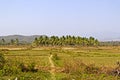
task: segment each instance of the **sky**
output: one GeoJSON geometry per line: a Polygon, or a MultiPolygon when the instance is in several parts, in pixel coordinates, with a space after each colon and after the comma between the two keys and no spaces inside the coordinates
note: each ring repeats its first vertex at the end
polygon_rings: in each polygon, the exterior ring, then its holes
{"type": "Polygon", "coordinates": [[[56,36],[69,35],[82,36],[87,37],[92,36],[99,39],[100,40],[104,40],[116,38],[120,38],[120,0],[0,0],[0,36],[7,35],[12,35],[16,34],[25,35],[49,35],[47,36],[56,35],[56,36]]]}

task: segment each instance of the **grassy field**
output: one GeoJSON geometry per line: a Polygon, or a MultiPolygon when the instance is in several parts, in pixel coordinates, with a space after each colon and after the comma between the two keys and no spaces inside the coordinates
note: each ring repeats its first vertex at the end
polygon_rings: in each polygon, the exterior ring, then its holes
{"type": "Polygon", "coordinates": [[[68,47],[47,47],[44,47],[40,48],[27,49],[21,48],[0,48],[2,51],[0,52],[4,53],[6,63],[3,69],[3,70],[0,71],[1,80],[6,80],[10,79],[13,80],[16,78],[20,79],[21,80],[74,80],[72,79],[79,80],[98,80],[96,79],[103,80],[120,80],[119,76],[115,76],[107,74],[105,73],[107,73],[106,69],[103,70],[103,72],[98,70],[102,68],[104,68],[102,67],[107,68],[107,70],[115,68],[117,66],[115,62],[120,61],[120,47],[78,47],[74,48],[68,47]],[[29,71],[27,72],[22,72],[19,67],[19,63],[20,64],[23,63],[28,66],[32,65],[34,62],[34,67],[38,69],[38,71],[37,72],[33,72],[29,71]],[[53,56],[50,58],[51,54],[53,56]],[[6,64],[7,65],[9,66],[6,67],[6,64]],[[50,60],[51,58],[51,62],[50,60]],[[52,67],[51,65],[52,63],[52,67]],[[8,50],[5,50],[6,49],[8,50]],[[85,64],[82,64],[83,63],[85,64]]]}

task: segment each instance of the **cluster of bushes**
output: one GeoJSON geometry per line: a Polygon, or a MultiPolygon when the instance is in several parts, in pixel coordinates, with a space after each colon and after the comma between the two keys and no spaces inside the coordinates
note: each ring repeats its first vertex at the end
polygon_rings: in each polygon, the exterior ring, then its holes
{"type": "Polygon", "coordinates": [[[99,68],[97,67],[93,64],[87,65],[83,63],[79,60],[72,60],[74,61],[70,60],[69,61],[65,61],[64,64],[64,72],[69,74],[73,73],[77,73],[75,72],[80,73],[90,73],[88,74],[93,73],[99,73],[99,68]]]}
{"type": "Polygon", "coordinates": [[[95,75],[99,76],[104,75],[104,77],[110,76],[115,77],[113,76],[117,76],[117,79],[120,78],[120,62],[118,66],[114,68],[106,67],[98,67],[93,64],[88,64],[90,65],[86,64],[85,64],[79,60],[74,60],[76,59],[72,60],[68,60],[70,61],[66,60],[64,63],[64,67],[63,65],[64,70],[62,72],[67,74],[69,75],[65,76],[63,80],[66,79],[67,80],[72,79],[76,79],[74,80],[78,79],[82,79],[81,78],[84,74],[89,75],[95,75]]]}
{"type": "Polygon", "coordinates": [[[22,72],[37,72],[39,70],[35,67],[35,63],[32,63],[28,65],[26,65],[23,63],[22,62],[19,66],[22,72]]]}
{"type": "Polygon", "coordinates": [[[14,65],[14,62],[13,64],[8,60],[6,60],[4,56],[2,50],[0,53],[0,76],[9,76],[13,74],[17,74],[19,72],[17,66],[14,65]]]}
{"type": "Polygon", "coordinates": [[[39,71],[37,67],[36,69],[36,64],[34,63],[33,62],[28,64],[22,63],[18,61],[13,60],[6,58],[5,59],[4,52],[5,51],[0,51],[0,80],[6,80],[10,79],[11,80],[17,80],[15,79],[22,80],[41,80],[50,79],[51,76],[50,75],[49,71],[40,69],[39,71]]]}

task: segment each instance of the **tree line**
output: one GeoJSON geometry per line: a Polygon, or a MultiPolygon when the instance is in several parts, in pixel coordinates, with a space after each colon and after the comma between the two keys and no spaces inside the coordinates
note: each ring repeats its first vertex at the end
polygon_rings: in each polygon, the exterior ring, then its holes
{"type": "Polygon", "coordinates": [[[96,39],[93,37],[86,38],[86,37],[75,36],[67,35],[68,36],[63,36],[59,37],[57,36],[53,36],[47,37],[49,36],[43,36],[37,37],[30,43],[19,41],[19,39],[18,38],[14,39],[11,39],[8,43],[8,40],[5,40],[3,37],[0,41],[0,45],[26,45],[41,46],[95,46],[99,45],[100,42],[96,39]]]}
{"type": "Polygon", "coordinates": [[[47,37],[49,36],[43,36],[37,37],[31,42],[24,41],[20,41],[18,38],[14,39],[7,40],[3,38],[1,39],[0,40],[0,45],[17,45],[15,46],[22,45],[27,45],[42,46],[120,46],[120,41],[108,41],[100,42],[96,39],[93,37],[85,38],[87,37],[74,36],[66,35],[68,36],[63,36],[59,37],[57,36],[53,36],[47,37]]]}
{"type": "Polygon", "coordinates": [[[19,39],[18,38],[14,39],[11,39],[10,42],[6,41],[3,37],[0,41],[0,45],[19,45],[20,43],[19,44],[19,39]]]}
{"type": "Polygon", "coordinates": [[[73,36],[68,35],[66,36],[60,36],[62,37],[54,36],[49,36],[51,37],[45,36],[41,36],[38,38],[36,37],[33,42],[34,45],[37,46],[95,46],[99,45],[99,41],[93,37],[85,38],[87,37],[73,36]]]}
{"type": "Polygon", "coordinates": [[[120,46],[120,41],[103,41],[105,42],[100,42],[99,46],[120,46]]]}

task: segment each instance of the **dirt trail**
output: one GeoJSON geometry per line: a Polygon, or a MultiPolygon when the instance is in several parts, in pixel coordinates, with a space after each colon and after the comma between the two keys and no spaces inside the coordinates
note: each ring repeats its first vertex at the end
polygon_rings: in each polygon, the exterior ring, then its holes
{"type": "Polygon", "coordinates": [[[52,75],[52,80],[56,80],[55,75],[55,66],[52,60],[53,55],[50,55],[49,60],[51,69],[50,72],[52,75]]]}

